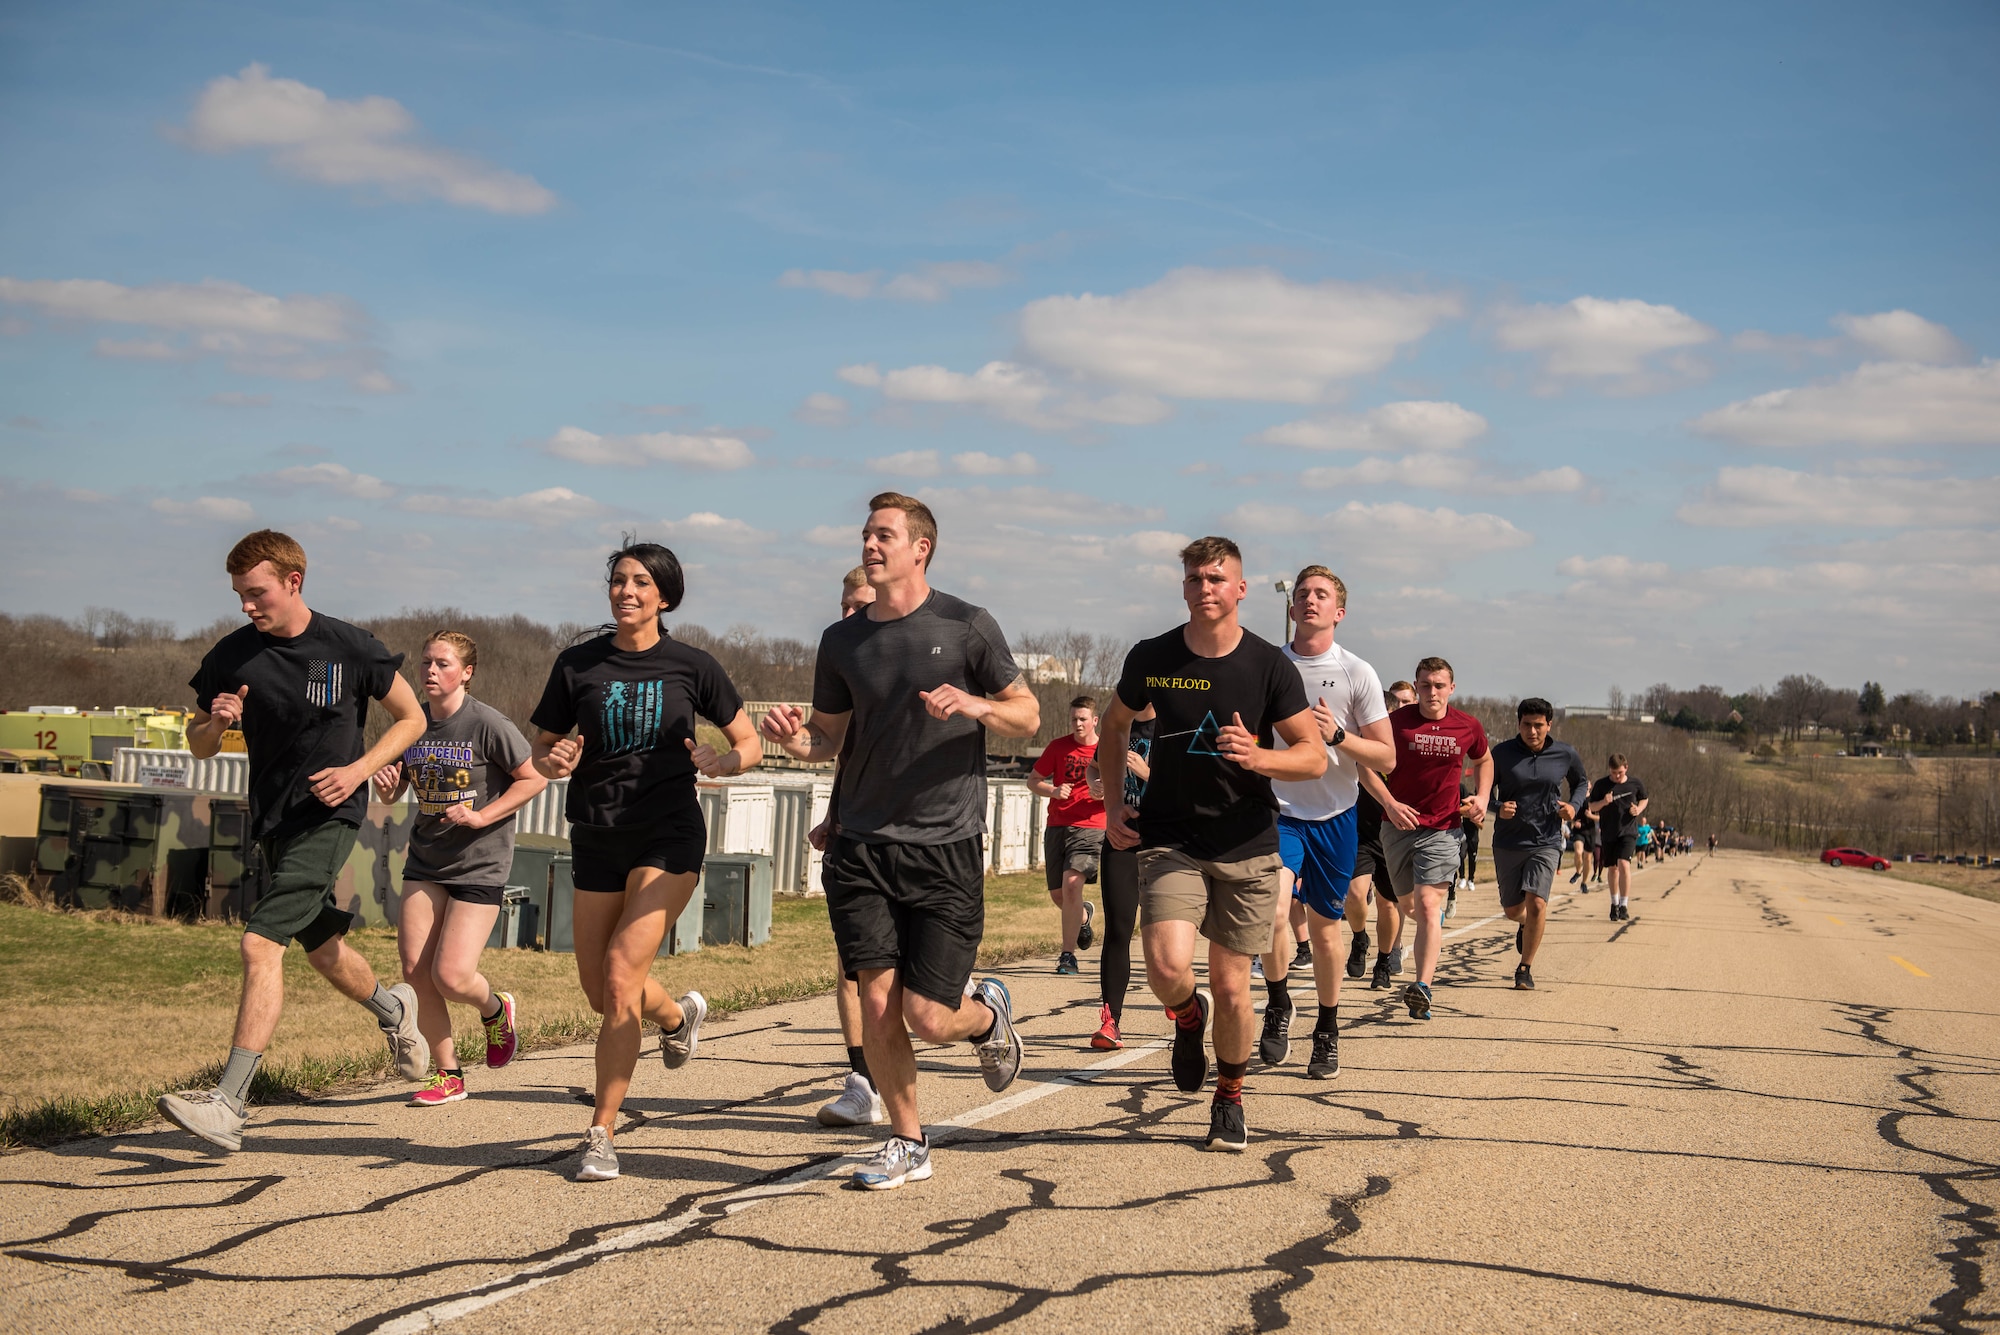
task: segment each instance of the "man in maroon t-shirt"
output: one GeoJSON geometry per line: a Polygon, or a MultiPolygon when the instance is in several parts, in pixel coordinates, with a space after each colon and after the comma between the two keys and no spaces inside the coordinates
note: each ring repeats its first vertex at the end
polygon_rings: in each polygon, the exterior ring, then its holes
{"type": "Polygon", "coordinates": [[[1048,891],[1062,912],[1063,948],[1056,970],[1059,974],[1078,974],[1077,951],[1088,946],[1093,938],[1089,920],[1095,908],[1083,900],[1083,886],[1096,875],[1103,845],[1106,820],[1104,803],[1090,795],[1086,771],[1095,757],[1098,743],[1098,716],[1094,699],[1086,694],[1070,701],[1071,732],[1050,742],[1036,762],[1028,782],[1031,790],[1051,801],[1043,844],[1048,891]]]}
{"type": "Polygon", "coordinates": [[[1389,717],[1397,763],[1385,781],[1391,799],[1384,803],[1383,851],[1398,902],[1415,926],[1416,980],[1405,988],[1403,998],[1413,1019],[1430,1019],[1432,983],[1441,945],[1441,909],[1447,890],[1458,875],[1461,855],[1461,775],[1470,760],[1477,780],[1464,809],[1482,818],[1492,783],[1493,763],[1483,728],[1473,716],[1449,706],[1456,679],[1450,664],[1439,657],[1420,660],[1414,675],[1418,702],[1393,711],[1389,717]]]}

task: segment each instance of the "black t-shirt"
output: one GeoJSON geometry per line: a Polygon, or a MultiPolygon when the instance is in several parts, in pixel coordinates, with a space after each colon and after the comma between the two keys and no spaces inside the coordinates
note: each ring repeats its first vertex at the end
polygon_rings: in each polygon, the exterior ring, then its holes
{"type": "Polygon", "coordinates": [[[1021,676],[999,627],[987,611],[934,589],[921,605],[904,617],[876,622],[864,610],[829,626],[823,633],[816,660],[812,705],[816,712],[851,713],[837,776],[841,836],[865,842],[941,845],[979,836],[985,830],[985,727],[962,714],[943,721],[930,716],[919,694],[949,683],[972,695],[994,697],[1021,676]]]}
{"type": "Polygon", "coordinates": [[[564,814],[572,824],[598,828],[650,826],[672,817],[694,804],[696,771],[686,744],[693,737],[696,714],[721,727],[742,711],[742,699],[714,657],[663,635],[653,648],[638,652],[621,651],[608,633],[559,653],[531,722],[538,729],[561,736],[577,729],[583,740],[583,752],[570,780],[564,814]]]}
{"type": "Polygon", "coordinates": [[[353,764],[365,754],[364,729],[369,700],[387,696],[401,662],[371,632],[314,611],[305,631],[288,640],[245,625],[215,644],[189,682],[201,710],[211,713],[215,696],[249,686],[241,724],[249,756],[249,804],[252,838],[289,837],[334,820],[358,826],[365,817],[370,786],[365,782],[339,807],[328,807],[312,795],[310,777],[321,770],[353,764]]]}
{"type": "Polygon", "coordinates": [[[1634,804],[1648,797],[1644,783],[1633,776],[1615,785],[1608,775],[1598,778],[1590,789],[1588,802],[1594,804],[1613,794],[1619,795],[1625,799],[1605,805],[1598,813],[1601,837],[1606,844],[1614,844],[1624,839],[1635,837],[1638,820],[1631,814],[1634,804]]]}
{"type": "Polygon", "coordinates": [[[1157,710],[1149,778],[1137,822],[1143,847],[1172,847],[1204,860],[1237,861],[1277,851],[1276,802],[1270,778],[1249,772],[1222,757],[1216,748],[1218,733],[1236,714],[1264,747],[1273,745],[1274,724],[1309,709],[1299,670],[1275,646],[1246,630],[1234,651],[1221,658],[1203,658],[1188,648],[1182,627],[1136,645],[1129,653],[1116,691],[1122,703],[1138,712],[1150,703],[1157,710]]]}

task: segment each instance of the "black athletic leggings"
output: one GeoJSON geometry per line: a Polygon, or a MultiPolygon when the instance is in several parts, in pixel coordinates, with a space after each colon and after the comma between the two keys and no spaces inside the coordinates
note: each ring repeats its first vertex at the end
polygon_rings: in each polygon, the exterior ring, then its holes
{"type": "Polygon", "coordinates": [[[1107,843],[1100,857],[1100,888],[1104,903],[1104,922],[1100,935],[1101,998],[1115,1017],[1120,1019],[1131,976],[1131,946],[1139,909],[1139,892],[1136,849],[1115,849],[1107,843]]]}

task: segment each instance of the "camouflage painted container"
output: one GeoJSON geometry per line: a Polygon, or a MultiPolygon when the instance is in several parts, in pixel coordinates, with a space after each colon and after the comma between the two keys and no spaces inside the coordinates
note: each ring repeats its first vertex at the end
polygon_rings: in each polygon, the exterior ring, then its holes
{"type": "Polygon", "coordinates": [[[209,901],[208,868],[213,798],[209,794],[160,792],[110,784],[44,783],[41,793],[34,875],[41,888],[65,905],[83,908],[114,908],[157,916],[193,918],[204,915],[209,901]]]}

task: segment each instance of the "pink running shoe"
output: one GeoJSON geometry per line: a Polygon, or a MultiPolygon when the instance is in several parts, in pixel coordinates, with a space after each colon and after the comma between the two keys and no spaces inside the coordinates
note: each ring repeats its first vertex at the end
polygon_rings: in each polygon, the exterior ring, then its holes
{"type": "Polygon", "coordinates": [[[511,993],[497,990],[494,995],[501,1005],[500,1012],[484,1023],[487,1046],[485,1061],[488,1068],[498,1068],[507,1065],[516,1052],[518,1044],[516,1025],[516,1003],[511,993]]]}
{"type": "Polygon", "coordinates": [[[461,1078],[448,1076],[440,1073],[432,1076],[427,1084],[412,1097],[410,1105],[420,1107],[440,1106],[450,1102],[463,1100],[468,1096],[464,1082],[461,1078]]]}

